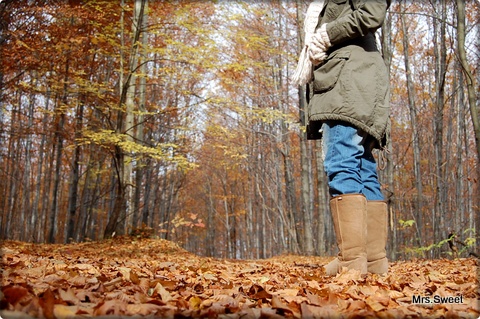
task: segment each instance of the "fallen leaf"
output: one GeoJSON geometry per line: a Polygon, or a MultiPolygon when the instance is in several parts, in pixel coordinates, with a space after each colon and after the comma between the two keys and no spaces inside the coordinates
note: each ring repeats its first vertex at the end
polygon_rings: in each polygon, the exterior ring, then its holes
{"type": "Polygon", "coordinates": [[[57,305],[54,305],[53,313],[55,318],[58,319],[64,319],[73,318],[77,316],[77,311],[78,313],[79,307],[77,306],[70,306],[59,304],[55,304],[57,305]]]}
{"type": "Polygon", "coordinates": [[[154,289],[154,293],[155,292],[159,295],[160,295],[162,301],[167,302],[173,299],[170,293],[165,289],[161,283],[157,283],[154,289]]]}
{"type": "Polygon", "coordinates": [[[116,315],[114,316],[124,315],[126,312],[126,305],[125,303],[118,300],[107,300],[103,302],[102,302],[95,307],[94,308],[94,314],[95,316],[116,315]]]}
{"type": "Polygon", "coordinates": [[[3,288],[3,294],[6,301],[10,304],[14,306],[27,296],[29,292],[28,291],[27,289],[21,286],[15,285],[11,285],[13,286],[8,286],[3,288]]]}
{"type": "Polygon", "coordinates": [[[40,298],[40,305],[42,308],[43,312],[43,316],[47,319],[55,319],[54,311],[55,299],[54,295],[51,289],[47,289],[40,298]]]}

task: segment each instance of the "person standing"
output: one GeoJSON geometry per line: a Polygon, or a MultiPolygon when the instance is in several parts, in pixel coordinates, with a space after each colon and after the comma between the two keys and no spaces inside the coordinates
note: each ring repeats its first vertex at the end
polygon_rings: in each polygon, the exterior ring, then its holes
{"type": "Polygon", "coordinates": [[[339,252],[337,258],[325,266],[326,275],[335,275],[344,267],[358,270],[361,274],[372,273],[385,274],[388,270],[388,261],[386,255],[387,227],[387,204],[384,199],[378,179],[376,162],[371,150],[375,148],[384,149],[389,128],[389,79],[385,63],[377,45],[375,33],[383,24],[391,0],[315,0],[309,6],[305,19],[305,45],[301,53],[293,81],[297,85],[308,84],[307,139],[322,139],[322,150],[330,195],[330,206],[339,252]]]}

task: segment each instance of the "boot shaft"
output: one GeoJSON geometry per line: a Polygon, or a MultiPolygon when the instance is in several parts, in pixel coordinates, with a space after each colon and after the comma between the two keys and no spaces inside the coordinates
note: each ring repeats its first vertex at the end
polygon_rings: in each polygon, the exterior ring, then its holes
{"type": "Polygon", "coordinates": [[[338,256],[340,270],[343,267],[360,270],[363,275],[367,272],[367,255],[366,251],[367,237],[367,202],[365,196],[358,194],[345,194],[334,197],[330,201],[330,207],[333,219],[339,253],[338,256]]]}
{"type": "Polygon", "coordinates": [[[386,257],[386,246],[388,231],[388,204],[384,201],[367,201],[367,251],[368,271],[374,273],[383,274],[388,271],[388,261],[386,257]]]}

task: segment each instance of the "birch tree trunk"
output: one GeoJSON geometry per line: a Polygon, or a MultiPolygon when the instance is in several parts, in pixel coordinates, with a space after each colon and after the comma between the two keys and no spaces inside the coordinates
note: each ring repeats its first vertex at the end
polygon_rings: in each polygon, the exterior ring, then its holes
{"type": "MultiPolygon", "coordinates": [[[[127,134],[127,141],[133,142],[134,118],[134,98],[136,87],[136,69],[138,65],[139,40],[142,32],[142,21],[147,0],[135,0],[134,20],[132,28],[133,32],[132,43],[128,68],[128,74],[125,79],[123,73],[123,54],[121,54],[121,72],[120,77],[122,85],[121,94],[119,103],[120,109],[117,113],[117,125],[116,130],[118,134],[127,134]],[[122,110],[122,106],[125,106],[125,111],[122,110]]],[[[116,144],[115,149],[114,159],[116,187],[116,193],[112,211],[104,233],[105,238],[111,237],[114,233],[123,234],[127,231],[127,227],[132,225],[131,201],[133,196],[132,158],[120,147],[116,144]]],[[[122,10],[121,23],[123,29],[123,12],[122,10]]],[[[122,48],[124,47],[122,35],[122,48]]],[[[122,0],[122,8],[124,4],[124,0],[122,0]]]]}
{"type": "MultiPolygon", "coordinates": [[[[146,110],[146,85],[147,63],[146,65],[147,56],[146,49],[148,41],[148,34],[146,31],[148,20],[148,2],[145,2],[144,16],[141,19],[141,28],[143,31],[141,39],[143,51],[140,56],[140,65],[139,69],[141,76],[139,80],[138,91],[139,100],[138,113],[135,128],[135,139],[137,143],[144,143],[144,114],[146,110]]],[[[132,221],[131,225],[133,229],[138,226],[137,222],[140,218],[140,207],[142,183],[145,170],[144,159],[138,159],[135,169],[135,184],[134,197],[132,201],[132,221]]]]}
{"type": "MultiPolygon", "coordinates": [[[[144,45],[147,38],[143,30],[146,25],[147,0],[135,0],[133,16],[132,33],[133,31],[132,42],[132,48],[130,53],[129,76],[125,106],[125,113],[126,118],[122,132],[126,132],[127,142],[134,143],[138,137],[143,138],[143,134],[142,127],[135,127],[135,117],[134,112],[136,111],[135,102],[135,98],[137,86],[139,87],[140,97],[139,95],[140,103],[145,103],[145,77],[143,74],[139,81],[144,84],[141,88],[137,83],[138,76],[136,75],[136,71],[141,60],[139,46],[137,42],[141,39],[144,45]]],[[[125,153],[123,179],[125,190],[125,231],[127,232],[132,229],[134,216],[136,210],[134,194],[135,194],[135,188],[138,189],[141,185],[136,185],[133,179],[134,163],[134,159],[125,153]]],[[[145,64],[142,64],[141,70],[145,72],[145,64]]],[[[136,174],[141,174],[139,169],[136,174]]],[[[141,105],[139,108],[141,114],[141,105]]]]}

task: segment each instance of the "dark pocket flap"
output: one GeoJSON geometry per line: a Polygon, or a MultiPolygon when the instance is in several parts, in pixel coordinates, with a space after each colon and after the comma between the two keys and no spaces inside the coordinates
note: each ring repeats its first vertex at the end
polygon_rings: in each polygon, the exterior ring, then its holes
{"type": "Polygon", "coordinates": [[[341,52],[335,52],[326,60],[327,61],[314,71],[314,76],[313,89],[315,93],[319,93],[324,92],[330,90],[334,87],[337,82],[343,68],[346,62],[350,56],[350,52],[346,51],[341,52]]]}

